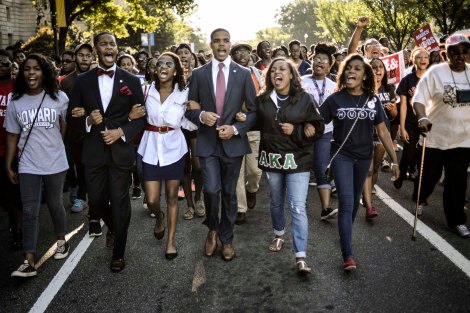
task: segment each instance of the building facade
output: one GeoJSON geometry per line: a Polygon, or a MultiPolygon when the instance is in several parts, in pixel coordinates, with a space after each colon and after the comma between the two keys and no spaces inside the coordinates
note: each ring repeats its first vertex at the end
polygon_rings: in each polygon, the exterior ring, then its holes
{"type": "Polygon", "coordinates": [[[20,40],[25,41],[32,36],[36,34],[37,28],[37,20],[38,16],[37,11],[31,0],[0,0],[0,48],[4,49],[8,46],[13,45],[20,40]]]}

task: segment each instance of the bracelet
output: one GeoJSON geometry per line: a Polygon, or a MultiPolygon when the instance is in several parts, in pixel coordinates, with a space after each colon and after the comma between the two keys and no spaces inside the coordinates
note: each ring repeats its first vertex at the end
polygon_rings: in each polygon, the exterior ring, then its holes
{"type": "Polygon", "coordinates": [[[391,163],[390,167],[397,166],[399,165],[395,163],[391,163]]]}
{"type": "Polygon", "coordinates": [[[418,123],[422,121],[423,120],[429,120],[428,117],[423,117],[419,119],[418,118],[418,123]]]}

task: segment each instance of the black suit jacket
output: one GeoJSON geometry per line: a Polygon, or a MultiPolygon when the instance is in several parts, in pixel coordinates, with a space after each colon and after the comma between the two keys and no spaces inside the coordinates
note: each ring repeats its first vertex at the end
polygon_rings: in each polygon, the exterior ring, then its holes
{"type": "Polygon", "coordinates": [[[77,77],[72,93],[69,106],[69,116],[71,110],[76,107],[84,107],[86,112],[85,116],[80,118],[80,122],[85,132],[82,160],[85,165],[93,166],[110,165],[124,168],[131,167],[135,161],[135,154],[132,141],[134,137],[145,125],[145,119],[142,118],[137,120],[129,121],[128,116],[134,104],[144,104],[144,99],[140,81],[137,77],[117,67],[114,77],[114,85],[111,99],[106,111],[104,112],[99,89],[98,80],[98,76],[96,70],[91,70],[77,77]],[[105,144],[102,137],[101,131],[120,128],[124,131],[126,141],[118,140],[110,146],[105,144]],[[90,132],[86,132],[86,118],[92,111],[98,108],[103,116],[103,121],[100,125],[92,126],[90,132]],[[131,92],[126,94],[120,90],[126,86],[131,92]]]}
{"type": "MultiPolygon", "coordinates": [[[[220,140],[222,144],[225,154],[230,157],[237,157],[251,152],[248,140],[246,134],[256,122],[256,108],[255,103],[256,91],[252,79],[250,70],[239,65],[232,61],[229,68],[229,74],[224,103],[223,115],[217,124],[221,125],[234,125],[237,129],[240,135],[234,135],[230,140],[220,140]],[[248,110],[246,122],[236,122],[235,115],[241,111],[244,101],[248,110]]],[[[199,126],[197,139],[196,152],[196,156],[206,157],[214,154],[218,140],[218,133],[216,129],[216,125],[210,127],[204,124],[200,123],[199,116],[201,111],[216,112],[215,97],[212,74],[212,62],[209,63],[193,71],[189,84],[189,92],[188,99],[198,102],[201,106],[201,110],[188,110],[185,115],[189,120],[199,126]]]]}

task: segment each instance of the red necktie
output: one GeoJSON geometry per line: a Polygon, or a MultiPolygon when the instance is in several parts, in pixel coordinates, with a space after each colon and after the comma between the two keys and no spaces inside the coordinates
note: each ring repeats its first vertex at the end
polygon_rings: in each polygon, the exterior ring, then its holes
{"type": "Polygon", "coordinates": [[[226,89],[225,81],[225,77],[223,71],[224,63],[219,63],[218,68],[219,66],[219,70],[217,75],[216,88],[216,110],[218,115],[222,118],[223,112],[224,101],[226,89]]]}
{"type": "Polygon", "coordinates": [[[99,67],[97,67],[97,75],[100,76],[104,74],[110,76],[108,77],[113,78],[114,74],[115,71],[113,70],[105,70],[99,67]]]}

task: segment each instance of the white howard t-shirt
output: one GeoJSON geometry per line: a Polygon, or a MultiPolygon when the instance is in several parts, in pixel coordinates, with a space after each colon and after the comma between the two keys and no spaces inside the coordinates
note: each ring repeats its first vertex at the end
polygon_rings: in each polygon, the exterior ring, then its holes
{"type": "Polygon", "coordinates": [[[20,98],[9,103],[4,126],[8,132],[15,134],[20,134],[20,139],[18,145],[19,151],[23,150],[19,166],[19,173],[24,173],[40,175],[47,175],[59,173],[68,169],[68,164],[66,156],[65,149],[60,129],[60,119],[65,119],[68,103],[68,99],[65,93],[60,90],[55,101],[47,93],[38,114],[26,146],[24,145],[36,113],[39,106],[44,95],[44,91],[39,94],[32,96],[25,94],[20,98]]]}

